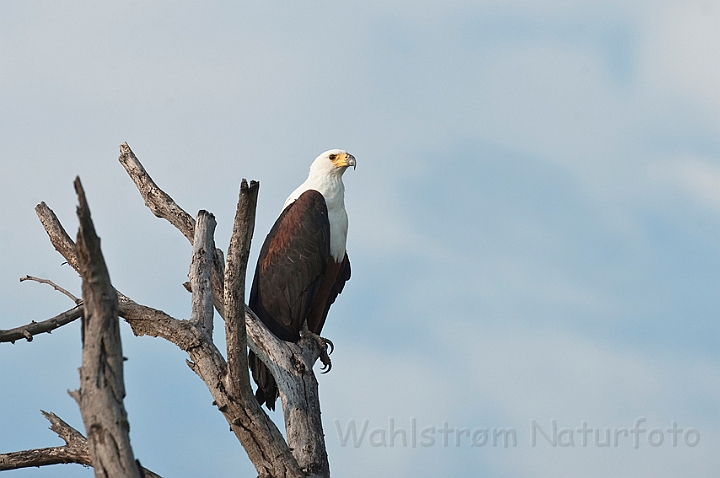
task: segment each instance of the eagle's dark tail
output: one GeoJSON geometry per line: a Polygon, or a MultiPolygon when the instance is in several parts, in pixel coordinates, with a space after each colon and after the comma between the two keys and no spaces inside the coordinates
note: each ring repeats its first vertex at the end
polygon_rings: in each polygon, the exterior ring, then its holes
{"type": "Polygon", "coordinates": [[[279,395],[278,387],[273,376],[270,371],[260,358],[250,351],[248,357],[248,361],[252,374],[253,379],[258,386],[255,395],[261,407],[264,403],[269,410],[275,410],[275,403],[279,395]]]}

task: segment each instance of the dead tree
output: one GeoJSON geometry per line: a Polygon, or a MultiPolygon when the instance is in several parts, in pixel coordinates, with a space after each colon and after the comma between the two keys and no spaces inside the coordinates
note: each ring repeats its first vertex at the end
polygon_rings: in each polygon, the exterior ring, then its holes
{"type": "Polygon", "coordinates": [[[82,277],[83,301],[49,281],[28,276],[22,279],[49,283],[73,299],[77,306],[45,321],[31,323],[9,330],[0,330],[0,342],[32,341],[34,335],[50,331],[83,317],[83,359],[80,391],[73,393],[81,408],[87,439],[52,413],[43,412],[57,434],[67,442],[65,446],[0,454],[0,470],[61,463],[76,463],[93,466],[96,476],[157,476],[135,461],[128,437],[129,426],[122,403],[125,391],[122,381],[122,357],[118,327],[118,315],[127,322],[136,336],[149,335],[170,341],[188,354],[187,364],[203,381],[213,397],[213,403],[223,415],[261,477],[329,477],[329,466],[320,416],[318,384],[312,369],[321,352],[316,341],[305,338],[294,344],[278,340],[246,305],[244,295],[246,271],[255,218],[259,183],[242,181],[227,259],[214,242],[215,218],[202,209],[195,220],[157,186],[127,144],[122,143],[119,160],[137,187],[147,206],[155,215],[172,223],[193,245],[189,284],[185,284],[192,294],[190,317],[186,320],[177,319],[160,310],[137,303],[111,286],[80,180],[76,180],[80,226],[77,242],[73,242],[52,210],[43,202],[36,207],[36,212],[54,247],[82,277]],[[250,384],[247,360],[248,347],[270,368],[277,382],[283,406],[287,441],[254,397],[250,384]],[[224,357],[213,340],[213,308],[224,321],[226,340],[224,357]]]}

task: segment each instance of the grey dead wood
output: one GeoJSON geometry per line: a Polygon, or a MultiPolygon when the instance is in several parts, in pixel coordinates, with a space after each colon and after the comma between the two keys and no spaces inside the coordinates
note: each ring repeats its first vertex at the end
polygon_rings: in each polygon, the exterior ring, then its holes
{"type": "MultiPolygon", "coordinates": [[[[127,144],[123,143],[120,147],[119,161],[135,184],[146,205],[156,217],[167,220],[181,232],[192,244],[195,236],[195,220],[155,183],[127,144]]],[[[211,278],[213,285],[213,296],[214,304],[220,315],[224,318],[223,307],[223,291],[222,280],[224,273],[224,259],[221,249],[215,249],[211,278]]]]}
{"type": "Polygon", "coordinates": [[[216,221],[213,215],[206,211],[200,210],[197,216],[189,277],[192,291],[197,292],[192,295],[190,322],[202,328],[211,341],[213,330],[213,299],[211,277],[212,264],[215,247],[214,236],[216,221]]]}
{"type": "Polygon", "coordinates": [[[42,411],[43,415],[50,421],[52,430],[66,442],[64,446],[21,451],[0,455],[0,471],[56,464],[74,463],[91,466],[91,461],[85,437],[53,413],[42,411]]]}
{"type": "Polygon", "coordinates": [[[28,281],[32,281],[40,283],[49,285],[55,289],[55,290],[60,292],[64,295],[72,300],[76,305],[80,305],[82,302],[82,300],[76,297],[71,293],[65,289],[54,283],[53,281],[32,276],[28,275],[20,278],[20,282],[28,281]]]}
{"type": "Polygon", "coordinates": [[[120,147],[121,152],[119,160],[126,170],[128,174],[135,183],[137,188],[141,193],[145,201],[145,205],[151,210],[156,217],[166,219],[179,230],[180,230],[192,244],[194,236],[195,220],[185,211],[168,195],[161,189],[155,183],[126,143],[123,143],[120,147]]]}
{"type": "MultiPolygon", "coordinates": [[[[66,442],[64,446],[28,450],[0,455],[0,471],[57,464],[79,464],[87,466],[92,466],[86,438],[79,432],[53,413],[40,411],[51,424],[50,429],[66,442]]],[[[143,468],[145,478],[162,478],[150,470],[143,468]]]]}
{"type": "Polygon", "coordinates": [[[140,478],[143,473],[134,457],[129,438],[129,424],[123,402],[125,391],[123,375],[123,359],[118,318],[118,297],[111,284],[107,268],[100,247],[100,240],[96,234],[81,182],[76,177],[75,186],[79,203],[77,210],[79,225],[76,247],[78,262],[82,283],[84,313],[82,319],[82,364],[80,370],[80,389],[76,394],[87,435],[88,446],[96,478],[140,478]]]}
{"type": "Polygon", "coordinates": [[[11,329],[5,330],[0,330],[0,342],[9,342],[13,343],[18,340],[25,339],[28,341],[32,341],[35,335],[42,333],[50,333],[54,330],[75,320],[81,317],[83,309],[81,305],[41,322],[35,322],[11,329]]]}
{"type": "MultiPolygon", "coordinates": [[[[244,404],[244,412],[232,425],[250,431],[250,436],[264,439],[275,449],[274,453],[286,453],[286,460],[290,461],[292,454],[286,443],[275,426],[269,427],[271,421],[254,396],[251,387],[247,359],[247,337],[245,321],[245,305],[244,296],[246,271],[251,241],[254,229],[255,213],[259,184],[253,181],[249,186],[244,179],[241,184],[240,193],[226,262],[224,281],[224,302],[227,358],[228,364],[228,372],[226,376],[226,387],[230,396],[244,404]]],[[[257,460],[265,447],[254,441],[244,445],[252,461],[257,460]]],[[[296,459],[291,459],[295,466],[299,465],[296,459]]]]}
{"type": "Polygon", "coordinates": [[[65,258],[68,263],[75,271],[79,271],[79,267],[77,257],[75,250],[75,244],[62,226],[59,220],[53,211],[47,206],[45,202],[42,202],[36,206],[35,210],[38,217],[56,250],[65,258]]]}
{"type": "MultiPolygon", "coordinates": [[[[54,212],[47,206],[45,202],[42,202],[35,207],[35,211],[49,238],[51,243],[58,253],[60,253],[66,261],[76,272],[80,273],[75,242],[71,239],[54,212]]],[[[126,296],[116,289],[115,290],[118,296],[119,300],[128,300],[126,296]]]]}
{"type": "Polygon", "coordinates": [[[245,322],[245,282],[251,242],[254,230],[256,205],[260,184],[252,180],[249,186],[245,179],[242,180],[230,243],[228,249],[224,280],[224,305],[226,316],[225,324],[227,357],[229,370],[228,379],[228,389],[232,395],[242,397],[246,403],[258,402],[252,399],[253,395],[250,383],[247,352],[247,332],[245,322]]]}
{"type": "Polygon", "coordinates": [[[309,476],[330,477],[329,465],[322,426],[318,384],[312,367],[321,354],[317,341],[304,337],[297,343],[280,341],[265,327],[250,309],[246,307],[246,325],[250,348],[270,369],[277,383],[281,398],[288,444],[301,467],[309,476]]]}
{"type": "Polygon", "coordinates": [[[243,400],[230,394],[226,385],[228,376],[227,363],[220,352],[203,331],[189,321],[175,319],[162,311],[131,302],[120,302],[120,314],[130,325],[135,335],[146,335],[164,338],[188,353],[190,359],[187,364],[205,383],[213,398],[214,403],[225,418],[261,477],[305,477],[277,427],[257,404],[256,400],[251,396],[253,402],[243,400]],[[260,411],[254,415],[253,410],[260,411]]]}
{"type": "MultiPolygon", "coordinates": [[[[232,393],[238,381],[215,347],[205,325],[212,321],[212,298],[213,290],[209,278],[212,265],[210,255],[214,247],[212,232],[214,228],[214,217],[202,210],[198,215],[193,246],[193,263],[190,273],[193,306],[190,324],[204,335],[202,342],[213,348],[188,364],[206,383],[219,380],[220,388],[212,395],[218,407],[229,419],[229,424],[255,465],[260,476],[288,476],[294,474],[303,475],[278,429],[262,410],[252,394],[247,371],[244,376],[246,393],[232,393]],[[281,455],[281,460],[273,459],[281,455]]],[[[249,248],[250,235],[244,233],[248,228],[236,221],[231,242],[233,246],[229,258],[229,277],[240,282],[244,281],[243,250],[249,248]]],[[[232,301],[235,323],[244,322],[244,303],[232,301]]],[[[237,335],[232,332],[235,328],[230,326],[231,333],[227,340],[228,347],[236,341],[237,335]]],[[[238,208],[243,208],[243,198],[247,197],[242,188],[238,208]]],[[[241,348],[246,354],[246,346],[243,341],[241,348]]],[[[224,312],[229,312],[225,303],[224,312]]],[[[248,254],[244,254],[245,265],[248,254]]],[[[236,373],[238,367],[232,367],[236,373]]],[[[236,290],[231,296],[238,294],[236,290]]]]}

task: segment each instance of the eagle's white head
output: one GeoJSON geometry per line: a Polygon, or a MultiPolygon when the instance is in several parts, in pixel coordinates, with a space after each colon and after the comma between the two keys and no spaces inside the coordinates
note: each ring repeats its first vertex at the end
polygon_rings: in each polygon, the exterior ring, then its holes
{"type": "Polygon", "coordinates": [[[310,166],[310,177],[316,175],[320,176],[327,175],[332,175],[341,176],[349,166],[356,167],[356,160],[354,156],[343,150],[337,149],[331,149],[319,155],[310,166]]]}
{"type": "Polygon", "coordinates": [[[288,197],[283,206],[284,208],[296,199],[304,192],[310,189],[319,191],[325,198],[329,209],[336,207],[340,207],[344,209],[343,196],[344,198],[344,185],[342,181],[342,176],[349,166],[356,167],[356,160],[354,156],[343,150],[337,149],[331,149],[319,155],[313,162],[310,167],[308,178],[288,197]]]}
{"type": "Polygon", "coordinates": [[[348,222],[344,204],[344,185],[342,181],[342,176],[349,166],[356,167],[356,160],[354,156],[341,149],[333,149],[320,154],[311,165],[308,177],[287,199],[283,205],[283,209],[294,201],[307,190],[315,190],[321,193],[325,199],[328,211],[328,217],[330,224],[330,246],[331,254],[336,261],[340,262],[345,254],[345,250],[348,222]]]}

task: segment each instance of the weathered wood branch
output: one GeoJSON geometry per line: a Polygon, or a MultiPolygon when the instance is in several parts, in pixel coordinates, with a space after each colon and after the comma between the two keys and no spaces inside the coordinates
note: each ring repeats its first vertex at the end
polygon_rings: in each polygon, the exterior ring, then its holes
{"type": "MultiPolygon", "coordinates": [[[[190,273],[193,296],[193,315],[191,321],[179,321],[162,312],[134,304],[123,302],[120,306],[120,311],[138,336],[145,334],[162,337],[174,343],[187,352],[191,359],[188,363],[193,371],[205,382],[218,408],[223,414],[255,466],[259,476],[286,477],[300,477],[305,476],[277,427],[262,409],[252,394],[246,362],[242,370],[244,374],[244,388],[242,393],[233,393],[233,384],[238,382],[231,378],[225,360],[201,326],[208,314],[207,297],[211,292],[208,283],[199,279],[209,273],[210,262],[196,259],[190,273]]],[[[227,290],[233,318],[244,324],[244,302],[235,300],[239,294],[236,282],[244,280],[244,270],[246,266],[252,225],[242,224],[237,220],[234,231],[228,270],[233,290],[227,290]]],[[[198,216],[194,246],[196,252],[193,257],[202,256],[199,250],[210,250],[212,239],[209,232],[210,215],[201,212],[198,216]]],[[[255,202],[248,203],[248,192],[247,185],[242,189],[238,208],[242,219],[253,216],[255,202]]],[[[246,357],[246,346],[242,343],[242,357],[246,357]]],[[[229,343],[233,343],[236,336],[230,333],[229,343]]]]}
{"type": "Polygon", "coordinates": [[[293,472],[301,472],[298,463],[291,453],[284,439],[276,435],[276,427],[253,395],[250,383],[247,359],[247,339],[244,295],[246,270],[249,256],[250,243],[253,235],[255,214],[259,184],[253,181],[250,186],[243,179],[241,187],[228,254],[224,282],[225,292],[224,296],[226,336],[226,345],[228,361],[228,369],[225,382],[230,396],[242,404],[244,411],[233,424],[248,435],[243,445],[253,463],[265,461],[269,451],[274,449],[283,453],[283,461],[293,466],[293,472]]]}
{"type": "Polygon", "coordinates": [[[17,340],[24,339],[28,341],[32,341],[35,335],[42,333],[50,333],[54,330],[62,326],[72,322],[81,317],[83,310],[82,306],[78,306],[54,317],[40,322],[35,322],[11,329],[7,330],[0,330],[0,343],[5,342],[9,342],[13,343],[17,340]]]}
{"type": "Polygon", "coordinates": [[[42,411],[43,415],[50,421],[51,425],[50,429],[66,442],[64,446],[21,451],[0,455],[0,471],[31,467],[37,467],[46,465],[74,463],[91,466],[91,461],[85,437],[53,413],[42,411]]]}
{"type": "Polygon", "coordinates": [[[213,295],[211,279],[212,262],[215,248],[214,235],[216,224],[214,216],[209,212],[202,210],[197,215],[190,272],[189,275],[192,293],[191,312],[191,323],[202,328],[211,340],[213,331],[213,295]]]}
{"type": "MultiPolygon", "coordinates": [[[[192,244],[195,236],[195,220],[185,211],[166,193],[158,187],[127,144],[123,143],[120,147],[119,161],[135,184],[146,205],[156,217],[167,220],[181,232],[192,244]]],[[[220,316],[224,318],[223,301],[223,289],[224,263],[223,252],[219,249],[215,249],[213,260],[212,278],[214,305],[220,316]]]]}
{"type": "MultiPolygon", "coordinates": [[[[54,248],[64,257],[67,262],[76,272],[80,273],[78,260],[75,242],[70,237],[53,211],[43,201],[34,208],[40,221],[47,233],[54,248]]],[[[126,296],[116,289],[119,300],[127,299],[126,296]]]]}
{"type": "Polygon", "coordinates": [[[302,469],[309,476],[330,477],[329,466],[320,411],[318,383],[312,368],[320,354],[320,348],[316,340],[304,337],[297,343],[286,342],[278,339],[266,328],[250,309],[246,306],[246,325],[249,345],[253,351],[270,369],[277,383],[283,407],[283,413],[288,444],[302,469]]]}
{"type": "Polygon", "coordinates": [[[329,464],[322,425],[318,384],[317,380],[312,368],[319,355],[319,347],[315,340],[309,339],[291,345],[297,347],[293,357],[294,369],[286,368],[290,376],[278,374],[276,378],[282,401],[288,445],[294,450],[294,454],[305,472],[311,475],[326,477],[330,476],[329,464]],[[302,357],[302,362],[297,362],[297,356],[302,357]]]}
{"type": "Polygon", "coordinates": [[[40,202],[35,209],[37,215],[40,221],[47,233],[54,248],[65,258],[68,263],[75,271],[79,271],[79,266],[74,242],[70,237],[62,226],[59,220],[53,211],[47,206],[45,202],[40,202]]]}
{"type": "Polygon", "coordinates": [[[120,145],[121,154],[118,159],[124,167],[131,178],[135,183],[142,196],[145,201],[145,205],[151,210],[156,217],[165,219],[182,232],[192,244],[194,236],[195,220],[185,211],[168,195],[161,189],[156,184],[144,168],[126,142],[120,145]]]}
{"type": "Polygon", "coordinates": [[[232,395],[242,397],[245,402],[253,402],[253,396],[250,384],[247,354],[247,333],[245,323],[245,289],[246,273],[251,241],[253,236],[259,183],[252,181],[249,186],[247,181],[243,179],[241,186],[231,239],[228,249],[228,254],[224,280],[224,303],[226,315],[225,327],[226,331],[226,345],[229,374],[228,375],[228,389],[232,395]]]}
{"type": "Polygon", "coordinates": [[[80,389],[76,394],[87,433],[88,446],[96,478],[118,477],[140,478],[143,473],[134,457],[129,438],[129,424],[123,402],[125,391],[123,375],[123,359],[118,318],[118,297],[112,286],[100,246],[100,240],[96,234],[80,179],[76,177],[75,186],[79,203],[77,210],[79,225],[76,248],[82,284],[84,311],[82,323],[83,340],[82,361],[80,372],[80,389]]]}
{"type": "MultiPolygon", "coordinates": [[[[83,435],[52,412],[40,411],[51,424],[50,429],[67,443],[63,446],[29,450],[4,454],[0,454],[0,471],[57,464],[79,464],[87,466],[92,466],[91,458],[88,449],[87,440],[83,435]]],[[[150,470],[143,468],[145,478],[162,478],[150,470]]]]}
{"type": "Polygon", "coordinates": [[[71,293],[65,289],[54,283],[53,281],[32,276],[28,275],[20,278],[20,282],[28,281],[32,281],[49,285],[55,289],[55,290],[60,292],[64,295],[72,300],[77,305],[81,304],[82,300],[76,297],[71,293]]]}

